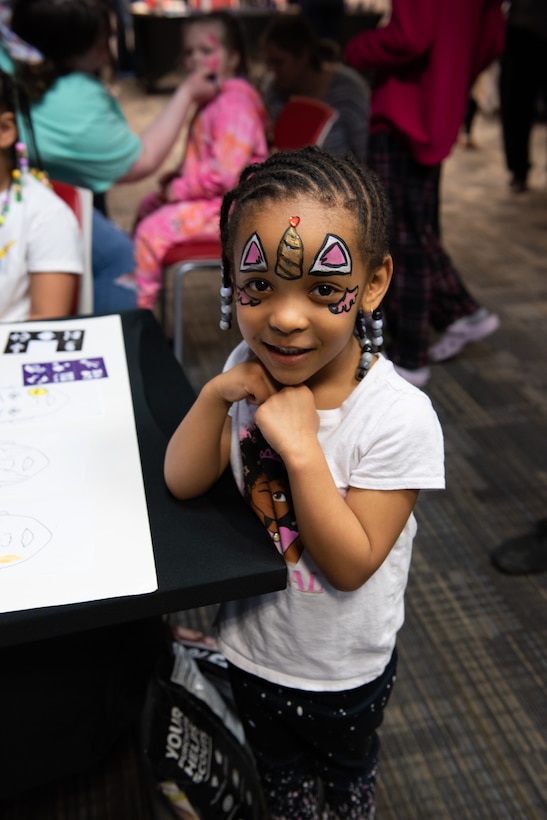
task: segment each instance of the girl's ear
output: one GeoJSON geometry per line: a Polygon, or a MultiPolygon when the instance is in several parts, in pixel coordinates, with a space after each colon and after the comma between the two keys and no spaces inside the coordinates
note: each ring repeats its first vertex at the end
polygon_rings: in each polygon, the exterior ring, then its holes
{"type": "Polygon", "coordinates": [[[382,264],[372,273],[365,287],[364,296],[362,302],[362,307],[365,312],[371,312],[377,308],[381,303],[388,289],[393,273],[393,261],[391,256],[387,255],[384,259],[382,264]]]}
{"type": "Polygon", "coordinates": [[[13,112],[5,111],[0,116],[0,149],[7,150],[17,141],[17,126],[15,116],[13,112]]]}

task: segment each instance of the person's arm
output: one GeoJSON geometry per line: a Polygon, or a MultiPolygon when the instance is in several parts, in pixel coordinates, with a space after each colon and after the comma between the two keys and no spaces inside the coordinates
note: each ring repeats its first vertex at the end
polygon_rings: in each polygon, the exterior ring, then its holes
{"type": "Polygon", "coordinates": [[[30,290],[31,306],[28,320],[35,320],[65,317],[72,312],[77,281],[76,274],[64,272],[31,272],[30,277],[30,290]]]}
{"type": "Polygon", "coordinates": [[[181,499],[187,499],[199,496],[208,490],[222,474],[229,461],[231,434],[231,421],[228,415],[231,404],[245,398],[259,404],[275,391],[275,387],[262,366],[256,360],[237,365],[215,377],[204,386],[195,402],[171,438],[166,451],[164,466],[165,481],[172,494],[181,499]]]}
{"type": "Polygon", "coordinates": [[[211,153],[206,156],[202,153],[203,160],[191,163],[191,167],[184,167],[182,175],[172,181],[167,187],[165,193],[167,201],[173,202],[200,199],[211,199],[222,195],[236,185],[242,170],[247,166],[256,155],[259,148],[265,159],[267,153],[265,112],[261,112],[254,100],[243,94],[236,92],[225,91],[220,94],[211,107],[211,111],[206,113],[210,120],[210,145],[211,153]]]}
{"type": "Polygon", "coordinates": [[[117,182],[122,183],[136,182],[154,173],[166,158],[176,142],[186,118],[195,105],[200,105],[214,98],[219,90],[216,78],[212,77],[209,69],[204,67],[187,76],[156,119],[147,127],[141,136],[142,151],[137,159],[117,182]]]}
{"type": "Polygon", "coordinates": [[[418,59],[426,54],[433,40],[435,32],[435,10],[433,0],[413,0],[412,4],[404,0],[393,0],[390,19],[386,26],[363,31],[351,38],[345,50],[345,61],[355,69],[365,72],[395,68],[418,59]]]}
{"type": "Polygon", "coordinates": [[[350,487],[345,499],[339,494],[317,436],[319,421],[312,393],[306,386],[285,388],[270,397],[257,409],[255,420],[269,443],[281,456],[287,469],[299,532],[306,549],[328,582],[337,589],[344,591],[355,590],[368,580],[384,561],[406,524],[418,497],[418,491],[414,489],[375,491],[350,487]]]}

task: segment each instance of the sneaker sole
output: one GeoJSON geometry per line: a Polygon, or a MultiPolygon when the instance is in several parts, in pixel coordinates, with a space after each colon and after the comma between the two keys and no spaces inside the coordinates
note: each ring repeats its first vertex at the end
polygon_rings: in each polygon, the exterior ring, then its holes
{"type": "Polygon", "coordinates": [[[467,344],[481,340],[490,335],[498,329],[500,322],[499,318],[496,314],[491,314],[475,325],[470,325],[451,331],[446,332],[442,339],[436,344],[429,349],[429,359],[433,362],[440,362],[445,361],[457,355],[467,344]]]}

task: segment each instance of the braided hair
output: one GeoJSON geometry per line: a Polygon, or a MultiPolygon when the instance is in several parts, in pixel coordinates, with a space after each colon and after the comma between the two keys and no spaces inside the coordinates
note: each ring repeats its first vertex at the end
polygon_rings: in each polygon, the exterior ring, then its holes
{"type": "MultiPolygon", "coordinates": [[[[15,78],[2,70],[0,70],[0,113],[9,112],[21,118],[24,124],[30,139],[38,168],[42,167],[39,153],[37,148],[31,116],[29,100],[24,90],[15,78]]],[[[16,148],[14,143],[9,149],[10,161],[12,169],[16,167],[16,148]]]]}
{"type": "Polygon", "coordinates": [[[272,155],[262,163],[252,164],[243,170],[238,185],[224,195],[220,215],[220,232],[223,250],[223,285],[227,288],[231,286],[233,274],[233,249],[242,215],[270,203],[300,195],[306,195],[328,208],[344,208],[355,217],[358,240],[365,256],[369,257],[369,268],[371,272],[381,266],[389,251],[388,235],[389,231],[389,206],[382,185],[374,172],[364,168],[351,158],[338,157],[313,146],[293,151],[282,151],[272,155]]]}

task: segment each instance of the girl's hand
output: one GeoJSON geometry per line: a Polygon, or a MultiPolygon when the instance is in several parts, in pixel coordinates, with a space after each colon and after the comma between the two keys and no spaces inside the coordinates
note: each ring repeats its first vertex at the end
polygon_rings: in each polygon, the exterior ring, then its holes
{"type": "Polygon", "coordinates": [[[223,402],[229,405],[246,398],[253,404],[261,405],[271,396],[277,392],[277,387],[267,372],[258,360],[252,360],[237,365],[214,378],[209,384],[223,402]]]}
{"type": "Polygon", "coordinates": [[[309,448],[317,445],[317,435],[319,428],[319,418],[311,390],[305,384],[294,387],[285,387],[273,394],[264,401],[257,410],[255,417],[257,424],[268,442],[285,461],[300,453],[305,455],[309,448]]]}
{"type": "Polygon", "coordinates": [[[217,75],[206,66],[202,66],[189,74],[183,82],[184,82],[193,101],[199,105],[203,105],[216,97],[220,91],[221,87],[217,75]]]}

